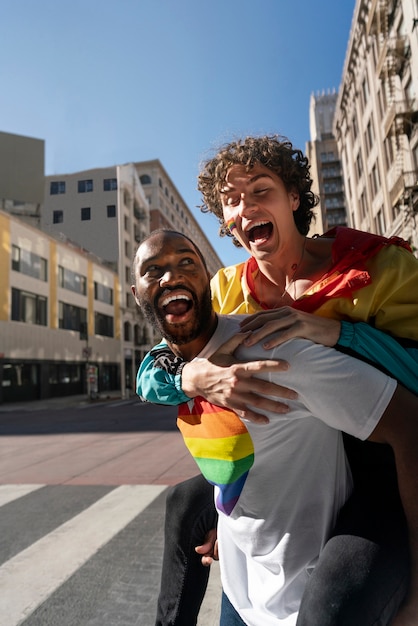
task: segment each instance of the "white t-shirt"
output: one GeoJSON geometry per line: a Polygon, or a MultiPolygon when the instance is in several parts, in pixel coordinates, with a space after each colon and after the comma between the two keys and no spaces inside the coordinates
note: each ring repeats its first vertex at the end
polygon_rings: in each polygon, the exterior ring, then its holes
{"type": "MultiPolygon", "coordinates": [[[[296,622],[298,609],[307,579],[335,523],[337,514],[351,492],[351,477],[344,450],[341,430],[364,440],[371,434],[387,406],[396,388],[396,381],[361,361],[307,340],[294,339],[272,350],[266,351],[260,345],[239,348],[236,353],[242,361],[264,359],[284,359],[290,363],[289,371],[269,374],[266,378],[295,390],[299,395],[298,400],[286,401],[291,410],[286,414],[269,414],[270,424],[264,425],[245,422],[254,446],[254,460],[232,512],[228,515],[219,510],[218,535],[222,584],[227,597],[248,626],[293,626],[296,622]]],[[[211,340],[197,358],[207,358],[225,341],[237,331],[241,316],[219,316],[218,327],[211,340]]],[[[219,488],[215,486],[215,501],[219,488]]]]}

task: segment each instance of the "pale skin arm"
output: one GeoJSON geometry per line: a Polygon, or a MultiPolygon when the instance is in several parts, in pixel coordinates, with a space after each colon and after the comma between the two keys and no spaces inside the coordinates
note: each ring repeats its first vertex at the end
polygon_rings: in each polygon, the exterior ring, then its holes
{"type": "Polygon", "coordinates": [[[408,526],[411,564],[411,582],[408,596],[400,611],[391,624],[395,626],[416,626],[418,622],[418,398],[399,385],[384,414],[369,439],[376,442],[389,444],[393,449],[396,465],[399,490],[408,526]]]}
{"type": "Polygon", "coordinates": [[[290,339],[297,337],[306,339],[330,347],[336,346],[340,335],[341,327],[340,321],[322,317],[286,306],[278,309],[257,313],[246,318],[241,325],[241,331],[250,333],[244,343],[249,346],[264,340],[263,346],[267,349],[277,346],[290,339]]]}
{"type": "Polygon", "coordinates": [[[246,333],[238,333],[218,349],[209,360],[200,360],[198,365],[191,363],[186,364],[182,372],[182,389],[189,397],[202,396],[214,404],[234,410],[241,418],[260,423],[268,423],[268,417],[251,409],[247,405],[251,405],[262,410],[271,411],[281,414],[288,412],[288,406],[284,403],[274,399],[262,397],[267,395],[283,399],[294,399],[298,396],[293,390],[255,377],[266,372],[286,372],[290,365],[285,361],[276,361],[266,360],[250,362],[238,362],[233,353],[246,337],[246,333]]]}

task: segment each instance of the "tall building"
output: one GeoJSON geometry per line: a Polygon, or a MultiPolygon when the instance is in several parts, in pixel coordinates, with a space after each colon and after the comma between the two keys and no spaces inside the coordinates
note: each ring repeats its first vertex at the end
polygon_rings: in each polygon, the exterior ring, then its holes
{"type": "Polygon", "coordinates": [[[89,252],[61,238],[54,238],[7,212],[0,210],[0,292],[1,296],[0,315],[0,402],[29,400],[64,395],[103,392],[120,388],[120,364],[121,358],[119,288],[119,280],[114,270],[89,252]]]}
{"type": "Polygon", "coordinates": [[[0,209],[17,216],[35,226],[40,227],[40,216],[44,195],[44,160],[45,146],[43,140],[4,132],[0,132],[0,209]]]}
{"type": "Polygon", "coordinates": [[[312,189],[320,197],[320,203],[315,209],[315,221],[311,224],[310,237],[314,234],[322,234],[334,226],[347,225],[344,189],[342,168],[338,150],[337,142],[333,134],[333,121],[338,94],[334,91],[329,93],[312,94],[310,100],[309,118],[310,122],[310,140],[306,146],[306,153],[310,163],[313,182],[312,189]]]}
{"type": "Polygon", "coordinates": [[[334,132],[342,161],[349,226],[388,236],[397,235],[407,239],[417,251],[418,247],[417,217],[418,213],[418,5],[410,0],[357,0],[354,12],[334,121],[334,132]]]}
{"type": "MultiPolygon", "coordinates": [[[[150,212],[150,231],[160,228],[172,228],[183,233],[192,239],[201,251],[208,265],[209,272],[213,274],[224,265],[221,261],[205,234],[203,230],[182,198],[160,161],[158,159],[148,161],[136,162],[135,166],[139,174],[140,180],[147,198],[150,212]]],[[[209,218],[202,215],[203,220],[209,218]]]]}

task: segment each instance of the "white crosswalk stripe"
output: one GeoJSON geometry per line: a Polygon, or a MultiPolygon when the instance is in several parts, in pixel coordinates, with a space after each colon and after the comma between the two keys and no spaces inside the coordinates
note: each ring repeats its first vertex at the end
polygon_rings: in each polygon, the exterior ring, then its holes
{"type": "MultiPolygon", "coordinates": [[[[166,487],[159,485],[124,485],[114,489],[82,512],[72,518],[4,563],[0,568],[0,626],[16,626],[21,623],[66,580],[107,542],[124,528],[154,500],[166,487]]],[[[40,485],[0,485],[0,506],[42,487],[40,485]]]]}

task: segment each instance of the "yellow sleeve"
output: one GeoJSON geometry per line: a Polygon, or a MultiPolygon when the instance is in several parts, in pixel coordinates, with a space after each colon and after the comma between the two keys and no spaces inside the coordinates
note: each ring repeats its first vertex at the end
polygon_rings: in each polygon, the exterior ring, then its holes
{"type": "Polygon", "coordinates": [[[243,274],[244,270],[244,262],[236,265],[220,269],[213,277],[211,281],[212,301],[215,312],[223,314],[237,314],[254,313],[261,309],[249,294],[245,279],[243,274]]]}
{"type": "Polygon", "coordinates": [[[418,340],[418,259],[404,248],[392,245],[384,248],[366,263],[372,280],[371,284],[354,292],[352,298],[337,298],[328,302],[315,312],[322,316],[355,321],[371,322],[375,327],[398,337],[418,340]]]}

